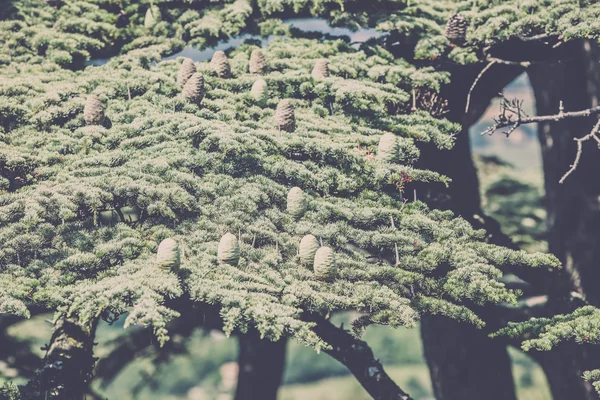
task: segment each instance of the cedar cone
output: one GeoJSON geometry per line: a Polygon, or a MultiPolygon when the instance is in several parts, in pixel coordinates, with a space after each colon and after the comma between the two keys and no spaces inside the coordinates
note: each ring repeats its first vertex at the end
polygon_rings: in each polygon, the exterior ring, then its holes
{"type": "Polygon", "coordinates": [[[185,58],[180,66],[177,77],[177,82],[180,87],[183,87],[186,83],[196,71],[195,63],[189,58],[185,58]]]}
{"type": "Polygon", "coordinates": [[[182,92],[184,97],[189,101],[199,105],[204,97],[204,78],[201,73],[195,72],[189,79],[184,86],[182,92]]]}
{"type": "Polygon", "coordinates": [[[466,33],[468,26],[468,22],[464,17],[459,14],[454,14],[448,21],[446,25],[445,34],[446,38],[452,43],[456,45],[463,45],[466,41],[466,33]]]}
{"type": "Polygon", "coordinates": [[[251,54],[249,68],[249,72],[252,74],[258,74],[258,75],[266,73],[266,61],[264,55],[260,49],[254,49],[251,54]]]}
{"type": "Polygon", "coordinates": [[[211,64],[216,73],[218,77],[226,79],[231,78],[231,70],[229,62],[226,55],[223,51],[216,51],[213,55],[211,60],[211,64]]]}
{"type": "Polygon", "coordinates": [[[329,77],[329,71],[328,60],[324,59],[318,59],[315,63],[314,67],[311,74],[312,77],[317,80],[322,79],[329,77]]]}
{"type": "Polygon", "coordinates": [[[88,95],[84,108],[84,119],[87,125],[101,125],[104,119],[104,105],[96,95],[88,95]]]}
{"type": "Polygon", "coordinates": [[[296,128],[294,107],[290,100],[286,99],[282,99],[279,103],[276,110],[275,117],[275,123],[277,127],[281,130],[289,132],[293,132],[296,128]]]}

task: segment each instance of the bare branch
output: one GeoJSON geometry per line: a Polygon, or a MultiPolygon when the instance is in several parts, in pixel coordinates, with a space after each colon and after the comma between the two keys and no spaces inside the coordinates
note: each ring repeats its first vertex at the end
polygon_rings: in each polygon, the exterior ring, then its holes
{"type": "Polygon", "coordinates": [[[579,164],[583,150],[583,142],[593,138],[600,146],[600,139],[597,135],[600,130],[600,119],[594,126],[591,132],[585,136],[580,138],[574,138],[577,144],[577,151],[575,159],[571,167],[563,176],[558,183],[564,183],[567,177],[573,173],[576,169],[579,164]]]}
{"type": "Polygon", "coordinates": [[[478,75],[472,85],[468,93],[466,105],[465,109],[465,113],[468,113],[469,108],[470,104],[471,98],[472,93],[477,84],[482,77],[496,62],[495,60],[492,60],[478,75]]]}
{"type": "Polygon", "coordinates": [[[494,119],[494,124],[485,130],[482,134],[492,134],[497,130],[509,127],[513,128],[525,124],[555,121],[560,121],[569,118],[587,117],[593,114],[600,113],[600,106],[595,107],[579,111],[568,112],[564,112],[562,107],[558,114],[542,116],[524,117],[518,114],[522,112],[522,102],[516,103],[518,101],[514,100],[511,102],[507,101],[502,104],[503,109],[502,114],[495,118],[494,119]],[[510,113],[511,115],[506,116],[506,113],[510,113]]]}

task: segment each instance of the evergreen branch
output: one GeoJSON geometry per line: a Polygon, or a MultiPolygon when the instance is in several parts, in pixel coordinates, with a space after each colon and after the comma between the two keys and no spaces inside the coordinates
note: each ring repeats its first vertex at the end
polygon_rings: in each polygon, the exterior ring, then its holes
{"type": "Polygon", "coordinates": [[[351,333],[341,328],[338,328],[321,316],[310,315],[310,319],[317,323],[314,329],[317,334],[324,340],[331,345],[331,349],[324,351],[347,367],[348,369],[372,397],[377,400],[413,400],[410,396],[400,388],[395,383],[384,370],[379,360],[375,359],[372,351],[368,344],[352,335],[351,333]]]}

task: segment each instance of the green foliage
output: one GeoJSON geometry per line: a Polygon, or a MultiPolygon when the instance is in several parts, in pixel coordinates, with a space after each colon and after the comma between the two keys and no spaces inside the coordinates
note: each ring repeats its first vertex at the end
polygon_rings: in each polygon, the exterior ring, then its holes
{"type": "Polygon", "coordinates": [[[167,340],[166,322],[177,315],[164,302],[185,292],[196,302],[221,304],[226,333],[254,326],[270,340],[289,334],[317,348],[325,346],[301,317],[302,312],[364,311],[365,315],[354,322],[357,331],[372,323],[413,327],[421,313],[439,313],[481,325],[482,321],[461,303],[465,298],[478,303],[515,301],[516,295],[498,282],[503,265],[558,265],[553,257],[511,251],[486,244],[481,233],[448,212],[435,211],[418,202],[404,203],[401,190],[406,181],[448,182],[442,175],[413,168],[418,141],[432,141],[442,148],[450,147],[456,126],[421,113],[403,115],[386,112],[390,106],[410,100],[403,90],[421,81],[433,86],[448,78],[429,69],[406,68],[379,48],[370,56],[339,41],[320,43],[308,40],[276,40],[263,51],[272,71],[264,77],[270,93],[264,108],[248,101],[255,78],[247,72],[252,46],[243,46],[230,54],[233,78],[225,80],[213,76],[209,63],[197,63],[197,70],[205,76],[206,93],[201,107],[183,102],[176,79],[181,59],[149,65],[156,49],[134,50],[102,66],[74,72],[38,65],[5,67],[2,74],[8,78],[0,92],[18,95],[30,119],[12,127],[3,140],[8,147],[28,156],[36,177],[17,189],[9,187],[0,196],[1,284],[5,288],[0,303],[3,311],[27,314],[27,305],[36,304],[87,319],[129,312],[126,324],[151,325],[161,341],[167,340]],[[300,239],[310,232],[334,250],[338,271],[332,283],[319,282],[310,270],[300,266],[298,251],[300,239]],[[408,157],[397,163],[378,162],[361,149],[375,148],[385,132],[397,134],[408,157]],[[159,269],[155,262],[158,243],[169,236],[182,247],[181,268],[177,274],[159,269]],[[92,92],[104,101],[112,127],[86,126],[81,115],[86,96],[92,92]],[[241,255],[237,266],[217,263],[217,243],[226,231],[239,233],[241,255]],[[277,131],[273,124],[274,109],[281,98],[293,99],[297,127],[293,133],[277,131]],[[287,194],[292,186],[300,186],[307,195],[307,211],[296,219],[285,211],[287,194]],[[316,57],[330,59],[331,77],[317,82],[310,75],[316,57]],[[140,210],[133,220],[102,221],[102,212],[127,208],[140,210]],[[398,248],[397,263],[369,264],[357,247],[384,259],[393,259],[398,248]],[[396,73],[375,73],[388,65],[396,73]]]}

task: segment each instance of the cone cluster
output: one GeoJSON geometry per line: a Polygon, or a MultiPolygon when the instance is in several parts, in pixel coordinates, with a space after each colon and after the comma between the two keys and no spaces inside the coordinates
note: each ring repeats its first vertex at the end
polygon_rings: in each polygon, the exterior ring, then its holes
{"type": "Polygon", "coordinates": [[[103,123],[104,117],[104,105],[96,95],[88,95],[84,108],[84,119],[87,125],[99,125],[103,123]]]}
{"type": "Polygon", "coordinates": [[[290,100],[286,99],[282,99],[279,103],[276,110],[275,117],[275,123],[278,129],[289,132],[293,132],[296,127],[295,114],[294,107],[290,100]]]}
{"type": "Polygon", "coordinates": [[[249,66],[249,72],[252,74],[256,74],[258,75],[266,73],[266,61],[264,55],[260,49],[254,49],[251,54],[249,66]]]}
{"type": "Polygon", "coordinates": [[[223,51],[216,51],[213,55],[211,61],[211,65],[213,69],[216,73],[218,77],[222,78],[227,79],[231,78],[231,68],[227,57],[223,51]]]}
{"type": "Polygon", "coordinates": [[[462,16],[458,14],[454,14],[448,21],[446,25],[445,34],[446,38],[452,43],[458,45],[464,44],[466,41],[466,34],[468,26],[468,21],[462,16]]]}
{"type": "Polygon", "coordinates": [[[189,101],[198,105],[200,104],[203,98],[205,93],[204,86],[204,78],[201,73],[195,72],[184,85],[182,93],[185,98],[189,101]]]}
{"type": "Polygon", "coordinates": [[[196,72],[196,67],[193,61],[186,57],[180,66],[177,77],[177,82],[180,87],[183,87],[186,83],[196,72]]]}
{"type": "Polygon", "coordinates": [[[318,59],[315,63],[311,75],[314,79],[318,80],[323,79],[329,77],[329,71],[328,60],[326,59],[318,59]]]}

